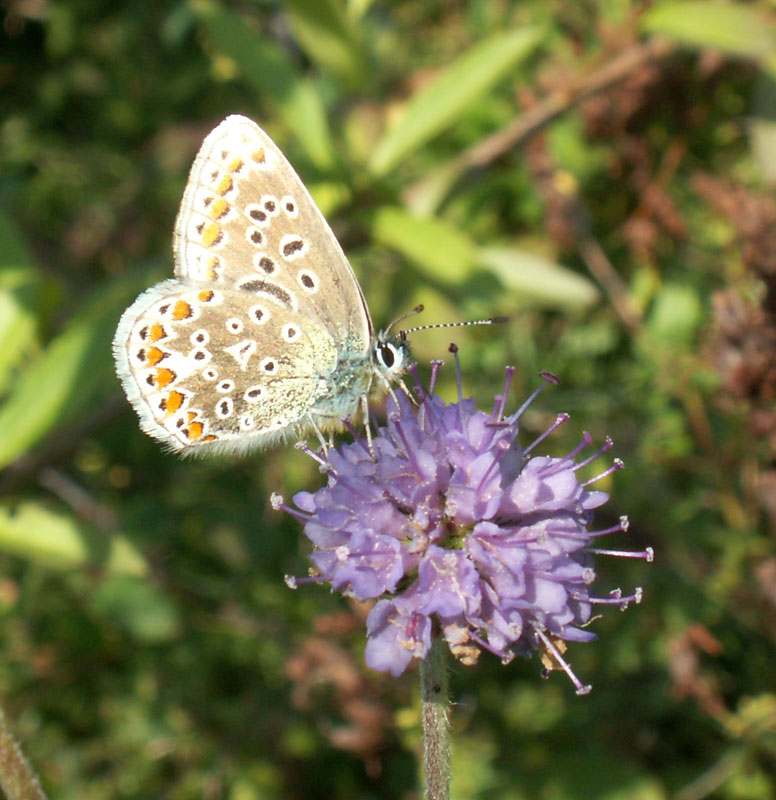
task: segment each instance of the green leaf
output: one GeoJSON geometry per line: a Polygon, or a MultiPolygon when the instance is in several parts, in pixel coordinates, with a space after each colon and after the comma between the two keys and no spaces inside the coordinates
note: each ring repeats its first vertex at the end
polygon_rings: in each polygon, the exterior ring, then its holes
{"type": "Polygon", "coordinates": [[[7,502],[0,504],[0,550],[23,558],[46,567],[60,569],[97,568],[111,574],[145,576],[148,572],[148,566],[144,558],[124,535],[111,535],[98,531],[85,523],[68,515],[56,512],[31,501],[24,501],[15,506],[7,502]]]}
{"type": "Polygon", "coordinates": [[[692,287],[673,284],[663,286],[656,298],[648,320],[648,329],[654,339],[661,342],[669,349],[675,351],[686,348],[694,343],[697,331],[703,320],[703,310],[697,291],[692,287]]]}
{"type": "Polygon", "coordinates": [[[749,130],[751,147],[761,171],[762,177],[770,183],[776,183],[776,77],[765,73],[760,74],[753,108],[749,124],[749,130]]]}
{"type": "Polygon", "coordinates": [[[457,229],[436,218],[417,218],[398,207],[381,207],[375,214],[372,221],[372,232],[375,240],[403,255],[428,277],[445,285],[459,285],[477,265],[477,249],[473,242],[457,229]]]}
{"type": "Polygon", "coordinates": [[[135,274],[130,280],[116,281],[107,289],[103,288],[85,302],[82,310],[31,364],[19,377],[0,409],[0,469],[17,458],[37,443],[63,421],[95,413],[97,396],[108,387],[115,385],[110,345],[120,314],[132,298],[138,278],[135,274]]]}
{"type": "Polygon", "coordinates": [[[341,3],[336,0],[287,0],[285,7],[298,42],[308,55],[326,71],[333,73],[353,88],[362,83],[367,72],[365,55],[354,28],[350,25],[341,3]]]}
{"type": "Polygon", "coordinates": [[[195,0],[193,6],[214,47],[232,60],[242,78],[264,99],[269,100],[314,164],[323,171],[330,170],[336,162],[334,147],[320,96],[311,83],[300,76],[286,51],[260,32],[249,27],[243,18],[207,0],[195,0]]]}
{"type": "Polygon", "coordinates": [[[518,293],[535,302],[552,307],[588,307],[599,300],[600,293],[597,287],[586,278],[564,267],[549,259],[516,246],[505,245],[479,248],[478,263],[497,277],[507,289],[518,293]]]}
{"type": "Polygon", "coordinates": [[[29,355],[37,349],[37,322],[44,294],[44,284],[24,243],[5,214],[0,213],[0,343],[0,391],[4,388],[10,373],[24,355],[29,355]]]}
{"type": "Polygon", "coordinates": [[[642,16],[642,25],[646,32],[666,35],[682,43],[696,47],[717,49],[740,57],[768,62],[776,57],[776,34],[774,30],[774,20],[756,7],[740,4],[689,0],[685,2],[667,2],[656,5],[642,16]]]}
{"type": "Polygon", "coordinates": [[[516,65],[530,53],[540,40],[539,29],[528,27],[496,34],[478,43],[437,75],[432,82],[417,92],[410,100],[401,119],[392,127],[378,144],[370,161],[370,168],[376,175],[384,175],[396,167],[402,160],[459,119],[490,89],[513,70],[516,65]]]}
{"type": "Polygon", "coordinates": [[[89,599],[95,611],[102,616],[109,619],[112,624],[120,626],[136,639],[146,644],[152,644],[168,641],[178,633],[180,626],[179,616],[171,600],[156,587],[144,580],[129,576],[119,575],[101,581],[89,599]]]}

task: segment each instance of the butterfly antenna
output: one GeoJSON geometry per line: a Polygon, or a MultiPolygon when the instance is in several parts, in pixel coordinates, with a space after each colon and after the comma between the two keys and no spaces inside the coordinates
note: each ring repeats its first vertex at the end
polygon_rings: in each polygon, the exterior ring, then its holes
{"type": "Polygon", "coordinates": [[[501,324],[507,322],[508,318],[504,316],[498,316],[490,318],[457,322],[428,324],[407,329],[400,332],[400,336],[404,337],[408,334],[423,330],[441,328],[462,327],[474,325],[482,325],[501,324]]]}
{"type": "MultiPolygon", "coordinates": [[[[387,336],[394,326],[402,322],[408,318],[421,313],[424,309],[424,305],[420,304],[418,306],[394,320],[382,331],[383,335],[387,336]]],[[[405,333],[403,330],[401,333],[405,333]]]]}

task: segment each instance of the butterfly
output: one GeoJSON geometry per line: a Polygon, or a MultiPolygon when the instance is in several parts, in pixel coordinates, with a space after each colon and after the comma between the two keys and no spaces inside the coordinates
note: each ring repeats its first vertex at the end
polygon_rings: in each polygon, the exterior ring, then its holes
{"type": "Polygon", "coordinates": [[[404,335],[376,334],[361,287],[335,236],[292,166],[267,134],[252,120],[235,114],[226,118],[206,137],[193,164],[173,232],[174,276],[144,291],[122,315],[112,344],[118,376],[144,431],[177,453],[236,453],[265,448],[315,432],[323,442],[323,433],[341,428],[342,421],[366,411],[369,400],[386,393],[408,365],[409,349],[404,335]]]}

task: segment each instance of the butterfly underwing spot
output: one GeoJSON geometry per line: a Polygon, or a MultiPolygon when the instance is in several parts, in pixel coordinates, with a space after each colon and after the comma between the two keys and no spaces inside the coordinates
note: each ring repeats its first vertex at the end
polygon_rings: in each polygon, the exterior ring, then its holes
{"type": "Polygon", "coordinates": [[[308,242],[300,236],[296,234],[285,234],[280,241],[279,250],[285,261],[292,261],[305,255],[308,249],[308,242]]]}
{"type": "Polygon", "coordinates": [[[213,290],[208,289],[200,291],[197,295],[197,299],[199,302],[213,305],[219,304],[223,298],[222,294],[213,290]]]}
{"type": "Polygon", "coordinates": [[[234,406],[233,400],[230,398],[223,398],[216,403],[215,408],[216,416],[221,419],[225,419],[231,416],[233,412],[234,406]]]}
{"type": "Polygon", "coordinates": [[[286,195],[281,200],[281,206],[286,215],[294,220],[298,215],[298,207],[294,198],[290,195],[286,195]]]}
{"type": "Polygon", "coordinates": [[[200,373],[203,379],[209,381],[213,381],[217,379],[219,374],[214,368],[208,367],[200,373]]]}
{"type": "Polygon", "coordinates": [[[158,323],[154,323],[148,328],[141,329],[141,338],[146,339],[142,332],[147,330],[148,334],[148,340],[151,342],[156,342],[169,336],[164,326],[158,323]]]}
{"type": "Polygon", "coordinates": [[[170,355],[157,347],[150,347],[144,354],[144,360],[147,366],[153,367],[166,357],[170,355]]]}
{"type": "Polygon", "coordinates": [[[220,171],[216,171],[212,174],[211,179],[214,184],[213,189],[215,193],[221,196],[227,195],[234,187],[234,180],[231,175],[225,174],[226,175],[221,175],[220,171]]]}
{"type": "Polygon", "coordinates": [[[172,307],[172,318],[176,321],[180,321],[192,318],[194,315],[194,309],[189,303],[182,299],[177,301],[176,301],[172,307]]]}
{"type": "Polygon", "coordinates": [[[165,416],[169,416],[177,412],[182,406],[185,399],[185,395],[177,390],[173,390],[164,398],[160,402],[160,410],[165,411],[165,416]]]}
{"type": "Polygon", "coordinates": [[[275,196],[271,195],[266,195],[261,198],[260,203],[266,212],[271,215],[276,215],[279,210],[278,206],[278,202],[275,196]]]}
{"type": "Polygon", "coordinates": [[[253,417],[249,415],[244,415],[240,420],[240,429],[246,432],[252,430],[255,426],[255,421],[253,417]]]}
{"type": "Polygon", "coordinates": [[[264,324],[268,322],[270,318],[270,313],[264,306],[258,305],[254,305],[249,308],[248,313],[250,320],[257,324],[264,324]]]}
{"type": "Polygon", "coordinates": [[[276,362],[274,358],[269,357],[262,360],[259,367],[263,372],[271,373],[275,372],[277,366],[276,362]]]}
{"type": "Polygon", "coordinates": [[[235,382],[229,379],[225,379],[217,384],[216,388],[218,392],[225,394],[229,393],[233,391],[235,387],[235,382]]]}
{"type": "Polygon", "coordinates": [[[182,432],[189,439],[195,441],[200,438],[204,430],[204,426],[202,422],[193,419],[189,424],[188,428],[184,428],[182,432]]]}
{"type": "Polygon", "coordinates": [[[220,225],[215,222],[201,222],[194,227],[196,231],[200,236],[200,242],[203,247],[208,248],[225,244],[226,237],[220,225]]]}
{"type": "Polygon", "coordinates": [[[304,290],[310,294],[315,294],[318,290],[319,286],[319,282],[316,274],[309,270],[303,270],[298,273],[298,280],[304,290]]]}
{"type": "Polygon", "coordinates": [[[191,334],[189,339],[192,345],[198,345],[203,346],[209,343],[210,339],[210,335],[206,329],[200,329],[191,334]]]}
{"type": "Polygon", "coordinates": [[[249,204],[246,208],[247,215],[253,222],[262,227],[264,227],[269,224],[269,216],[267,212],[262,209],[258,204],[249,204]]]}
{"type": "Polygon", "coordinates": [[[206,262],[206,266],[205,273],[208,280],[216,280],[220,274],[221,260],[216,256],[210,256],[206,262]]]}
{"type": "Polygon", "coordinates": [[[260,400],[264,393],[264,387],[257,385],[255,385],[248,388],[245,392],[243,396],[247,403],[254,403],[260,400]]]}
{"type": "MultiPolygon", "coordinates": [[[[192,199],[193,208],[196,213],[214,221],[221,221],[228,217],[233,209],[232,203],[222,193],[214,192],[213,189],[206,186],[200,186],[195,193],[192,199]]],[[[197,229],[199,233],[203,233],[205,228],[206,223],[200,223],[202,226],[202,230],[197,229]]]]}
{"type": "Polygon", "coordinates": [[[203,366],[211,361],[212,357],[212,353],[206,348],[195,348],[189,352],[188,359],[198,366],[203,366]]]}
{"type": "Polygon", "coordinates": [[[250,226],[246,231],[246,236],[248,240],[252,245],[257,246],[261,246],[264,242],[264,236],[262,232],[254,226],[250,226]]]}
{"type": "Polygon", "coordinates": [[[152,386],[156,386],[161,389],[164,388],[175,381],[177,377],[176,373],[169,368],[161,367],[147,377],[147,383],[152,386]]]}
{"type": "Polygon", "coordinates": [[[242,371],[246,370],[249,361],[252,355],[256,352],[257,344],[255,340],[246,339],[234,345],[224,348],[224,351],[233,357],[242,371]]]}
{"type": "Polygon", "coordinates": [[[215,199],[211,198],[212,203],[209,208],[209,215],[212,220],[221,220],[226,217],[231,209],[231,206],[227,200],[222,197],[215,199]]]}
{"type": "Polygon", "coordinates": [[[254,262],[257,266],[257,268],[262,270],[265,274],[270,275],[274,273],[276,269],[276,264],[272,259],[265,255],[260,255],[254,258],[254,262]]]}
{"type": "Polygon", "coordinates": [[[298,340],[301,334],[300,328],[296,325],[290,323],[283,326],[281,333],[283,339],[287,342],[292,343],[298,340]]]}
{"type": "Polygon", "coordinates": [[[269,295],[281,303],[290,310],[294,308],[295,304],[294,299],[290,293],[275,283],[261,279],[251,279],[238,285],[240,289],[257,294],[262,293],[269,295]]]}
{"type": "Polygon", "coordinates": [[[264,148],[260,148],[255,150],[251,155],[253,161],[258,164],[264,164],[266,160],[266,153],[264,148]]]}
{"type": "Polygon", "coordinates": [[[226,330],[230,333],[234,334],[238,334],[242,332],[243,328],[243,324],[242,320],[236,317],[230,317],[225,323],[226,330]]]}

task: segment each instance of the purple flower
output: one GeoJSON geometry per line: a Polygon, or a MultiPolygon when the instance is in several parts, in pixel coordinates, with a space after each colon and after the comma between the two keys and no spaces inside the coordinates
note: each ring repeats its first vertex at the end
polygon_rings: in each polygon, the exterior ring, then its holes
{"type": "Polygon", "coordinates": [[[514,369],[509,367],[503,394],[496,396],[492,413],[477,410],[473,400],[460,395],[456,403],[447,404],[433,392],[441,362],[433,362],[430,392],[424,391],[416,373],[412,370],[420,400],[415,403],[401,390],[388,399],[388,421],[367,444],[351,429],[356,441],[318,455],[307,449],[328,476],[327,485],[314,493],[300,492],[294,497],[295,509],[273,495],[273,505],[299,518],[314,547],[312,578],[288,579],[291,586],[303,582],[330,582],[333,588],[359,600],[378,599],[367,619],[366,663],[373,668],[399,676],[414,658],[425,658],[435,632],[444,636],[453,654],[465,664],[473,664],[484,649],[504,660],[539,649],[546,669],[563,668],[581,695],[588,691],[562,656],[566,641],[591,641],[597,637],[587,629],[594,604],[614,604],[623,609],[642,598],[640,588],[627,597],[617,590],[602,598],[591,595],[594,553],[652,559],[651,547],[641,552],[602,550],[591,546],[598,536],[629,529],[626,516],[610,529],[590,532],[593,511],[608,500],[608,494],[588,487],[623,466],[619,459],[596,477],[581,482],[577,473],[611,447],[611,439],[590,457],[577,462],[577,455],[592,442],[587,432],[579,446],[563,458],[532,455],[538,444],[569,418],[562,413],[546,432],[525,448],[517,444],[518,418],[546,385],[558,380],[543,372],[544,382],[515,413],[505,417],[506,398],[514,369]]]}

